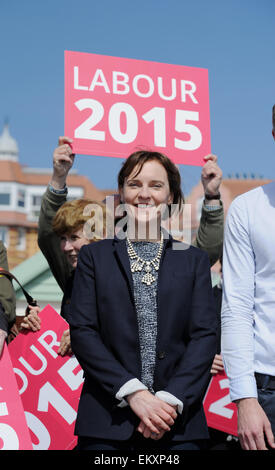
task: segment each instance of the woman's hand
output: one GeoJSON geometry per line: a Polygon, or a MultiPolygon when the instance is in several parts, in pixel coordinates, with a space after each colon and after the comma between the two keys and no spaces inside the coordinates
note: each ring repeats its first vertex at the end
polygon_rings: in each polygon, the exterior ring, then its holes
{"type": "Polygon", "coordinates": [[[137,426],[137,431],[141,433],[146,439],[150,438],[154,440],[159,440],[164,436],[165,432],[164,430],[160,430],[159,433],[160,434],[152,433],[150,430],[143,422],[144,421],[140,421],[138,428],[137,426]]]}
{"type": "Polygon", "coordinates": [[[61,339],[60,344],[58,351],[58,355],[59,353],[62,357],[63,356],[67,354],[69,355],[72,354],[71,346],[70,333],[69,329],[68,329],[64,331],[61,339]]]}
{"type": "Polygon", "coordinates": [[[39,331],[41,326],[41,320],[38,314],[39,314],[40,310],[41,310],[39,306],[28,306],[29,310],[30,310],[28,315],[24,317],[22,322],[21,323],[20,327],[23,328],[28,329],[35,332],[35,331],[39,331]]]}
{"type": "Polygon", "coordinates": [[[59,137],[58,146],[53,153],[53,173],[51,181],[52,186],[56,189],[61,189],[65,187],[66,181],[67,176],[73,164],[75,156],[72,152],[71,144],[73,140],[65,136],[63,137],[59,137]]]}
{"type": "Polygon", "coordinates": [[[204,157],[205,163],[202,169],[201,177],[202,185],[203,183],[204,192],[209,195],[214,195],[218,193],[222,180],[222,171],[217,163],[217,156],[212,154],[211,154],[204,157]]]}
{"type": "Polygon", "coordinates": [[[127,400],[134,413],[139,417],[146,427],[145,429],[142,425],[141,429],[147,435],[149,431],[159,436],[162,431],[170,431],[171,427],[174,423],[178,413],[175,411],[174,407],[156,397],[147,390],[141,390],[133,393],[127,396],[127,400]]]}
{"type": "Polygon", "coordinates": [[[213,361],[210,372],[211,372],[212,375],[215,375],[220,372],[224,371],[224,367],[223,363],[222,356],[218,354],[216,354],[213,361]]]}
{"type": "MultiPolygon", "coordinates": [[[[160,440],[164,435],[166,431],[162,430],[159,430],[159,434],[153,433],[150,430],[144,423],[143,421],[140,421],[138,428],[137,426],[137,431],[141,433],[145,438],[150,438],[154,440],[160,440]]],[[[172,405],[175,410],[177,409],[177,406],[172,405]]]]}

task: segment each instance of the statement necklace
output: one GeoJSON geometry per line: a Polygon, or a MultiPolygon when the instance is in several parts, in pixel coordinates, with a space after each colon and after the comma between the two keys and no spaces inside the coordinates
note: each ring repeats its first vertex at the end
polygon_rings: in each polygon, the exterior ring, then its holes
{"type": "Polygon", "coordinates": [[[133,247],[132,243],[127,236],[127,249],[131,264],[131,272],[133,273],[139,271],[145,270],[145,273],[141,280],[141,281],[149,286],[157,279],[152,273],[152,266],[157,272],[159,269],[160,262],[163,246],[163,233],[161,233],[161,238],[158,251],[156,256],[152,259],[148,261],[141,258],[135,251],[133,247]]]}

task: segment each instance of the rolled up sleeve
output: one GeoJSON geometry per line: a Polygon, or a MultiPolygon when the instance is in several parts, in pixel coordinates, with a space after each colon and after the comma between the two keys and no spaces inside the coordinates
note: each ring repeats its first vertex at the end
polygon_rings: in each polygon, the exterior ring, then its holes
{"type": "Polygon", "coordinates": [[[229,379],[230,389],[230,396],[232,401],[247,397],[257,397],[257,391],[254,373],[254,345],[253,334],[254,312],[254,291],[255,265],[253,249],[250,238],[248,213],[246,209],[246,200],[238,199],[232,203],[227,216],[223,255],[223,294],[221,318],[221,326],[222,330],[221,341],[222,355],[226,373],[229,379]]]}

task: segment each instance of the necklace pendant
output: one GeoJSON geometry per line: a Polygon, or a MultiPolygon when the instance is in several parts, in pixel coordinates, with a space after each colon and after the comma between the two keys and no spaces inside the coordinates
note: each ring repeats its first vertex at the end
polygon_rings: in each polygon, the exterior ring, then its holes
{"type": "Polygon", "coordinates": [[[127,237],[127,242],[128,244],[127,249],[129,257],[132,262],[130,268],[132,273],[139,272],[144,269],[145,273],[140,281],[148,286],[150,286],[156,281],[156,277],[151,273],[153,269],[157,272],[159,270],[161,255],[163,248],[163,234],[161,234],[161,239],[159,249],[157,254],[154,258],[149,261],[147,261],[139,257],[135,251],[130,240],[127,237]]]}
{"type": "Polygon", "coordinates": [[[156,279],[153,275],[147,272],[143,277],[142,280],[142,282],[149,286],[153,283],[156,279]]]}
{"type": "Polygon", "coordinates": [[[159,267],[159,261],[157,260],[152,260],[151,263],[156,271],[158,271],[159,267]]]}
{"type": "Polygon", "coordinates": [[[146,272],[146,273],[150,273],[152,270],[151,265],[150,267],[150,262],[147,262],[145,268],[144,268],[146,272]]]}
{"type": "Polygon", "coordinates": [[[142,269],[142,265],[137,261],[135,261],[135,262],[131,264],[131,272],[134,272],[132,273],[139,271],[143,270],[142,269]]]}

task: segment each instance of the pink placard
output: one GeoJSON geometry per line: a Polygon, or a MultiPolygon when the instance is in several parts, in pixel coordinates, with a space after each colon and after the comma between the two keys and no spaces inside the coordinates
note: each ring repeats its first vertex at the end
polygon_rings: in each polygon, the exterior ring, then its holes
{"type": "Polygon", "coordinates": [[[82,370],[75,357],[67,355],[63,357],[57,354],[60,340],[64,331],[68,329],[68,325],[65,320],[49,305],[40,312],[41,322],[41,329],[37,332],[26,331],[19,334],[9,345],[9,350],[27,422],[30,432],[33,448],[37,450],[70,450],[76,446],[76,436],[74,436],[74,429],[80,394],[83,382],[83,375],[82,370]]]}
{"type": "Polygon", "coordinates": [[[200,166],[204,164],[203,157],[211,152],[210,129],[208,73],[207,69],[114,57],[79,52],[65,51],[65,135],[73,139],[73,152],[80,154],[116,157],[124,158],[139,148],[149,148],[166,154],[176,163],[200,166]]]}
{"type": "Polygon", "coordinates": [[[32,445],[30,435],[18,389],[16,379],[14,374],[10,357],[7,345],[5,345],[0,360],[0,450],[32,450],[32,445]]]}
{"type": "Polygon", "coordinates": [[[235,404],[231,402],[229,392],[229,381],[225,373],[223,371],[212,378],[204,399],[204,409],[208,426],[226,433],[237,436],[237,408],[235,404]]]}

